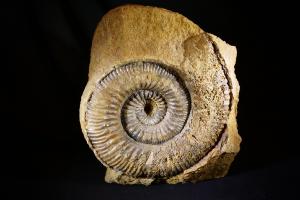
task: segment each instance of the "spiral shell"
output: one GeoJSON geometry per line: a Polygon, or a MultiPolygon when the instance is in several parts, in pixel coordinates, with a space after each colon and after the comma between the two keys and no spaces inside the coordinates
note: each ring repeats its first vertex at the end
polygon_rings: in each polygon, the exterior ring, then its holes
{"type": "MultiPolygon", "coordinates": [[[[210,110],[217,113],[211,116],[216,118],[207,118],[207,114],[199,112],[192,114],[199,118],[203,124],[210,125],[206,130],[199,130],[198,134],[190,131],[189,126],[193,98],[181,78],[167,66],[159,63],[144,61],[139,62],[135,62],[116,67],[98,82],[89,99],[85,116],[87,136],[99,160],[107,166],[115,170],[120,171],[133,177],[167,177],[177,174],[190,167],[200,160],[211,148],[217,140],[224,127],[228,112],[228,103],[230,98],[228,82],[223,70],[215,71],[215,80],[218,85],[219,89],[215,90],[219,92],[222,98],[214,99],[216,110],[210,110]],[[201,139],[203,134],[208,136],[205,140],[201,139]]],[[[201,101],[197,101],[198,106],[206,105],[205,98],[212,99],[215,94],[207,92],[201,101]]]]}

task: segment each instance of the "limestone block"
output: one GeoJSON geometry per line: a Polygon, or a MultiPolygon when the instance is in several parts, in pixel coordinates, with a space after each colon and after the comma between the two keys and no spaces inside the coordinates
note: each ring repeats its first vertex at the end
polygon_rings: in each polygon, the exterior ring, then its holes
{"type": "Polygon", "coordinates": [[[187,182],[193,182],[225,176],[235,156],[239,151],[241,139],[238,133],[236,119],[239,89],[239,85],[234,72],[234,68],[237,52],[235,47],[231,46],[215,36],[204,31],[198,26],[182,15],[160,8],[135,5],[126,5],[111,10],[103,17],[96,29],[93,40],[89,70],[89,79],[82,96],[80,108],[80,122],[84,137],[97,158],[107,169],[105,180],[110,183],[129,184],[142,184],[146,185],[159,182],[173,184],[187,182]]]}

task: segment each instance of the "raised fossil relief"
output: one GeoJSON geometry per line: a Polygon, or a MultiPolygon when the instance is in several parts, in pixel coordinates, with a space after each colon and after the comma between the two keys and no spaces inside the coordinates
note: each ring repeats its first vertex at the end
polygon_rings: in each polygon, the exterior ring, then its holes
{"type": "Polygon", "coordinates": [[[234,66],[236,55],[236,49],[210,34],[206,33],[196,25],[181,15],[164,9],[142,6],[130,5],[116,8],[104,16],[97,28],[94,36],[91,57],[89,80],[81,100],[80,117],[81,126],[86,140],[95,155],[107,168],[105,181],[123,184],[143,184],[148,185],[154,182],[165,182],[169,183],[192,182],[225,176],[234,157],[239,150],[239,146],[241,139],[237,132],[236,115],[239,86],[234,74],[234,66]]]}

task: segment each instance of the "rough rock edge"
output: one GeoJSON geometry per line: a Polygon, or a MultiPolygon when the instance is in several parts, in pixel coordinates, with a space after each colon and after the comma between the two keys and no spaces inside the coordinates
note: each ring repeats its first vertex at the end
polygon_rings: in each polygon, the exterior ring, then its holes
{"type": "Polygon", "coordinates": [[[213,42],[216,46],[218,52],[225,63],[224,64],[231,82],[231,90],[232,94],[231,109],[227,123],[227,127],[222,135],[221,139],[218,143],[201,161],[190,168],[184,171],[180,174],[173,177],[167,179],[167,183],[172,184],[188,182],[194,182],[216,178],[224,177],[227,174],[232,162],[233,162],[234,158],[239,151],[240,147],[241,138],[238,133],[236,118],[237,113],[237,109],[239,90],[239,85],[234,72],[234,67],[236,60],[237,51],[235,47],[228,44],[212,34],[208,34],[213,42]]]}
{"type": "MultiPolygon", "coordinates": [[[[236,118],[237,112],[238,97],[240,88],[234,72],[234,66],[236,61],[237,51],[235,47],[228,44],[212,34],[208,34],[215,45],[217,49],[216,49],[225,63],[224,64],[232,85],[232,96],[231,109],[227,123],[227,127],[221,137],[220,140],[214,148],[202,159],[198,163],[181,173],[166,180],[167,183],[172,184],[191,182],[195,183],[196,182],[210,179],[223,177],[227,174],[232,162],[233,162],[234,158],[240,149],[241,138],[238,133],[236,118]]],[[[148,178],[135,178],[125,175],[121,172],[117,172],[109,168],[107,168],[105,179],[106,182],[111,183],[115,183],[127,185],[130,184],[142,184],[147,186],[156,181],[154,179],[148,178]]]]}
{"type": "Polygon", "coordinates": [[[108,183],[116,183],[124,185],[128,185],[141,184],[147,186],[154,182],[154,179],[150,178],[137,178],[131,177],[122,173],[123,172],[118,172],[112,169],[108,168],[107,168],[105,176],[105,181],[108,183]]]}

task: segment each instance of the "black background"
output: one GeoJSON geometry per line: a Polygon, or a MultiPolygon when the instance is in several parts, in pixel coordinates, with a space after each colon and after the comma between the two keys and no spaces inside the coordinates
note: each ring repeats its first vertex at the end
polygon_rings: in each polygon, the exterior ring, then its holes
{"type": "Polygon", "coordinates": [[[299,68],[297,48],[297,7],[286,2],[274,2],[262,4],[261,2],[205,1],[105,1],[96,0],[86,1],[29,1],[19,2],[13,1],[2,7],[3,32],[2,55],[4,57],[1,68],[3,85],[2,95],[4,102],[2,111],[4,118],[2,122],[2,161],[4,168],[2,177],[5,193],[11,199],[21,197],[35,199],[168,199],[226,199],[295,199],[299,185],[299,169],[297,115],[299,105],[297,83],[297,68],[299,68]],[[221,179],[192,184],[140,186],[124,186],[104,183],[105,169],[96,159],[86,143],[81,132],[79,121],[79,107],[81,95],[87,82],[90,49],[93,33],[99,20],[108,10],[126,3],[137,3],[162,7],[181,13],[200,26],[206,31],[215,34],[230,44],[235,45],[238,50],[236,73],[241,86],[238,118],[239,132],[243,139],[240,152],[236,158],[228,175],[221,179]]]}

